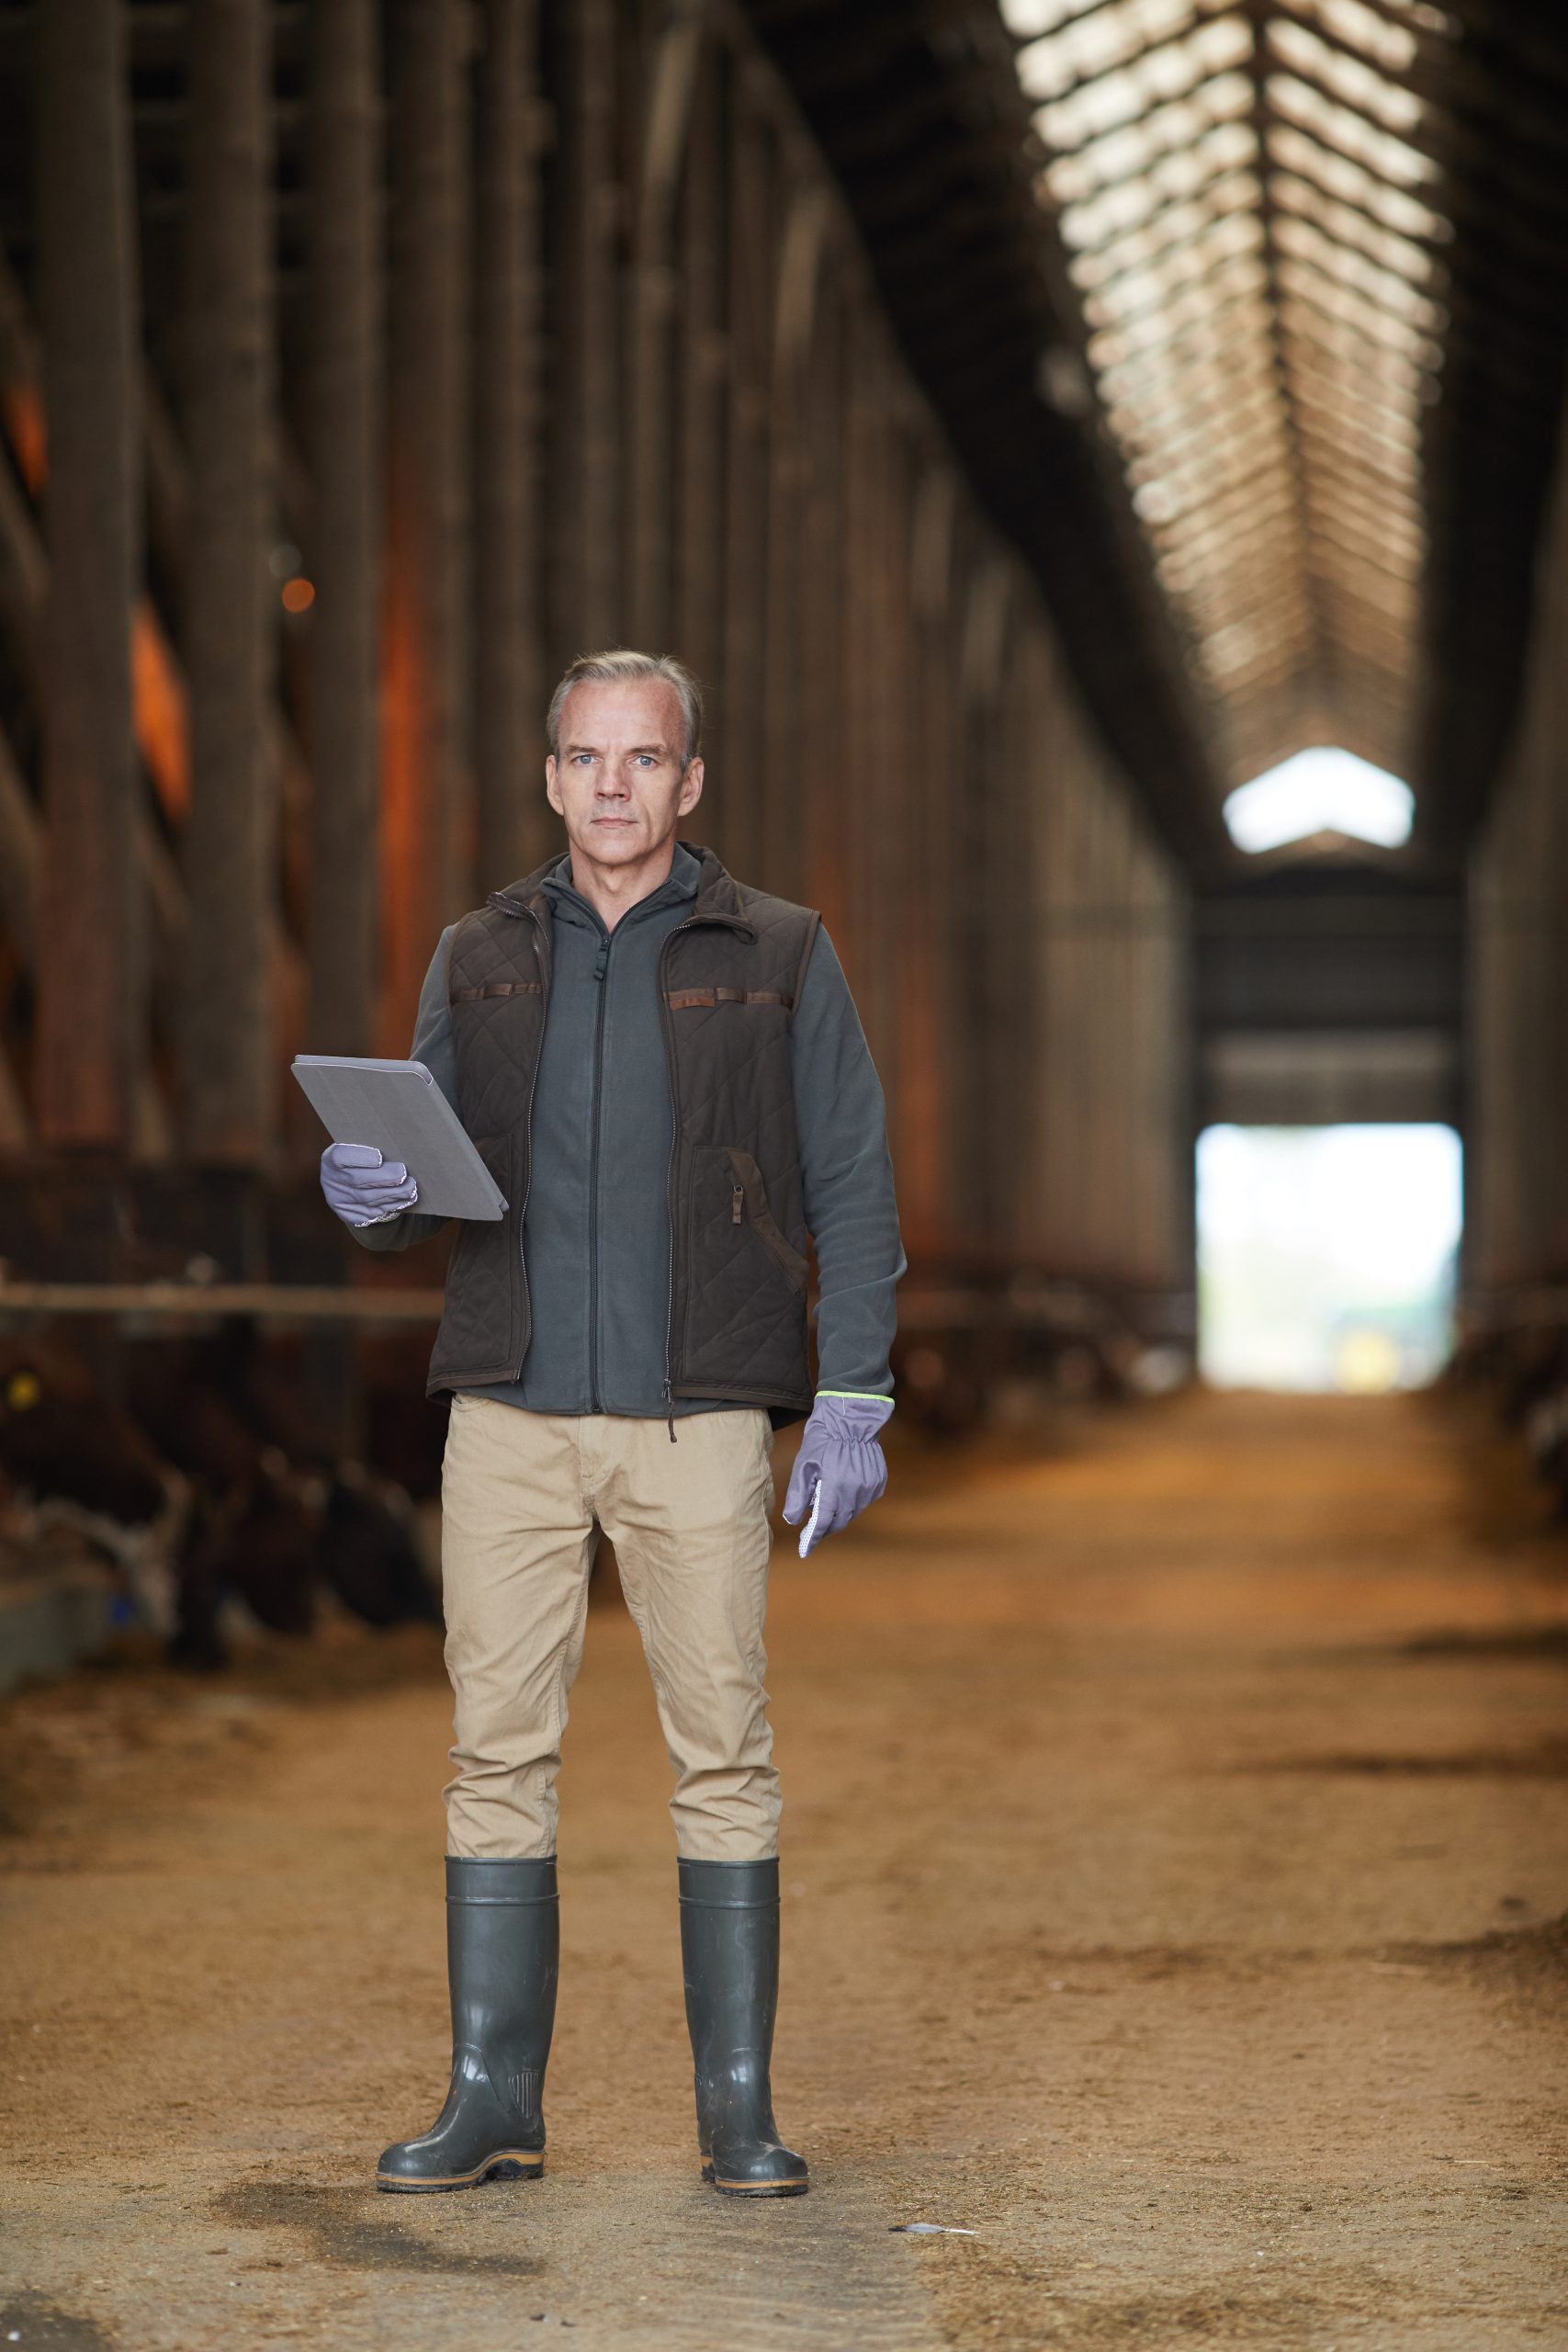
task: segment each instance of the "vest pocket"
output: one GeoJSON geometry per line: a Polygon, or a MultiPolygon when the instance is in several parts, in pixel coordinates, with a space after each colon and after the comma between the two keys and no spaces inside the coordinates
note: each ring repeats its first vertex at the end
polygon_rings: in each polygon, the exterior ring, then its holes
{"type": "Polygon", "coordinates": [[[744,1218],[802,1290],[807,1283],[809,1271],[807,1259],[794,1248],[775,1221],[769,1207],[760,1169],[753,1156],[737,1148],[726,1147],[727,1157],[733,1171],[732,1222],[743,1221],[737,1212],[743,1208],[744,1218]]]}

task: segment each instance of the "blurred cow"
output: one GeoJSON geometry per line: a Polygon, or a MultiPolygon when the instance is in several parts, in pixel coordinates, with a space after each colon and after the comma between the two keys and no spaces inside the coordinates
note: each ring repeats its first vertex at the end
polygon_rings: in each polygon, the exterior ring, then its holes
{"type": "Polygon", "coordinates": [[[439,1604],[419,1557],[407,1494],[393,1482],[323,1453],[283,1368],[249,1330],[226,1327],[212,1339],[130,1342],[119,1362],[122,1405],[106,1400],[82,1355],[53,1335],[0,1341],[0,1476],[36,1517],[70,1522],[122,1570],[141,1616],[164,1636],[175,1662],[209,1670],[224,1663],[221,1611],[231,1594],[269,1631],[299,1636],[311,1630],[321,1589],[375,1627],[439,1620],[439,1604]]]}

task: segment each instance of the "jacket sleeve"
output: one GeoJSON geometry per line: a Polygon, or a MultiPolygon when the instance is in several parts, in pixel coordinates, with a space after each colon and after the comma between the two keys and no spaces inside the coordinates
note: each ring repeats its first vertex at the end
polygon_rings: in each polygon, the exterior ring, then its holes
{"type": "Polygon", "coordinates": [[[897,1321],[896,1287],[907,1263],[899,1233],[883,1091],[841,966],[824,927],[818,927],[793,1023],[793,1089],[807,1221],[816,1250],[820,1278],[817,1324],[819,1392],[892,1396],[889,1355],[897,1321]]]}
{"type": "MultiPolygon", "coordinates": [[[[448,950],[455,925],[443,933],[423,985],[410,1058],[423,1063],[448,1102],[457,1109],[457,1066],[447,993],[448,950]]],[[[412,1209],[383,1223],[349,1228],[360,1245],[375,1252],[400,1251],[423,1241],[440,1230],[446,1219],[412,1209]]]]}

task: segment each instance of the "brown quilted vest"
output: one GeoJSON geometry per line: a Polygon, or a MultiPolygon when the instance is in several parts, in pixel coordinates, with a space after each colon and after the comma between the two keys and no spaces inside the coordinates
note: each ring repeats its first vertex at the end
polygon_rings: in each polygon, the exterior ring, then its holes
{"type": "MultiPolygon", "coordinates": [[[[671,1257],[665,1393],[770,1407],[777,1426],[809,1411],[813,1398],[807,1318],[807,1234],[794,1113],[790,1027],[818,914],[735,881],[709,848],[682,843],[702,864],[695,904],[660,944],[659,985],[674,1123],[668,1185],[671,1257]]],[[[448,989],[461,1121],[510,1205],[502,1220],[459,1226],[428,1384],[429,1393],[518,1379],[530,1337],[530,1306],[521,1234],[529,1185],[531,1103],[548,1005],[553,913],[540,885],[559,854],[458,922],[449,946],[448,989]]]]}

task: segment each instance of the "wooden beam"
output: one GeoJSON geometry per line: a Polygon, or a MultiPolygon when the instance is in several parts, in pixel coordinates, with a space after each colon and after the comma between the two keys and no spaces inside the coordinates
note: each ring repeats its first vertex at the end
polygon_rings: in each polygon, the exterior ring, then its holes
{"type": "Polygon", "coordinates": [[[312,1051],[368,1054],[375,1045],[379,812],[378,644],[381,514],[381,261],[378,11],[374,0],[316,0],[310,21],[310,164],[311,182],[308,437],[314,506],[309,554],[315,589],[310,639],[310,752],[314,777],[308,936],[310,1032],[312,1051]]]}
{"type": "Polygon", "coordinates": [[[460,0],[398,0],[392,17],[392,272],[389,291],[389,512],[383,815],[383,1046],[389,1053],[406,1052],[423,977],[442,929],[472,901],[472,816],[465,718],[468,695],[469,397],[468,210],[469,140],[465,40],[468,14],[460,0]]]}
{"type": "Polygon", "coordinates": [[[121,1283],[0,1282],[0,1317],[152,1317],[199,1321],[233,1317],[253,1317],[260,1320],[389,1324],[436,1322],[441,1316],[445,1293],[429,1287],[365,1287],[258,1283],[195,1283],[156,1280],[121,1283]]]}
{"type": "MultiPolygon", "coordinates": [[[[694,102],[679,235],[681,310],[676,345],[679,373],[677,438],[678,505],[675,525],[675,648],[713,690],[717,687],[723,631],[722,521],[728,345],[724,328],[720,114],[723,60],[712,45],[701,62],[694,102]]],[[[720,846],[713,826],[716,803],[705,794],[697,814],[699,837],[720,846]]],[[[717,740],[712,712],[709,740],[717,740]]]]}
{"type": "Polygon", "coordinates": [[[267,754],[268,660],[272,611],[265,560],[270,523],[272,345],[268,18],[264,0],[209,0],[191,17],[191,200],[186,227],[184,337],[190,510],[185,647],[191,748],[191,808],[182,849],[190,906],[180,1046],[180,1120],[189,1155],[208,1165],[255,1166],[270,1141],[274,1085],[268,935],[274,885],[277,778],[267,754]]]}
{"type": "Polygon", "coordinates": [[[15,758],[8,738],[0,730],[0,917],[21,966],[32,969],[37,949],[38,907],[42,845],[38,814],[15,758]]]}
{"type": "Polygon", "coordinates": [[[675,0],[654,38],[647,99],[640,128],[641,163],[631,285],[626,427],[629,625],[634,642],[654,650],[667,642],[671,619],[676,382],[674,343],[679,287],[675,268],[677,206],[701,59],[706,0],[675,0]]]}
{"type": "Polygon", "coordinates": [[[612,0],[577,0],[562,13],[565,51],[562,137],[562,213],[559,268],[562,328],[561,456],[552,530],[562,572],[561,652],[565,659],[613,644],[624,625],[621,602],[621,358],[616,277],[616,222],[622,198],[616,177],[615,71],[618,51],[612,0]]]}
{"type": "Polygon", "coordinates": [[[846,574],[844,521],[849,452],[846,378],[846,303],[842,247],[833,247],[827,258],[817,294],[811,361],[806,385],[806,413],[802,421],[807,470],[801,526],[800,614],[801,771],[795,785],[801,802],[802,898],[821,910],[829,934],[845,948],[841,922],[851,897],[846,862],[845,714],[847,691],[844,636],[846,574]]]}
{"type": "Polygon", "coordinates": [[[119,0],[60,0],[39,15],[39,211],[42,335],[50,424],[50,468],[45,509],[50,572],[43,635],[43,955],[39,975],[35,1091],[41,1136],[49,1144],[123,1149],[129,1142],[140,1055],[141,988],[136,920],[134,818],[138,780],[132,729],[130,628],[141,528],[140,471],[135,418],[137,291],[123,21],[119,0]]]}
{"type": "Polygon", "coordinates": [[[730,356],[724,572],[725,617],[718,760],[708,788],[716,793],[727,857],[746,878],[761,878],[764,658],[763,624],[766,598],[771,351],[775,276],[773,130],[746,60],[731,76],[728,204],[729,253],[728,300],[730,356]]]}
{"type": "Polygon", "coordinates": [[[490,0],[485,51],[478,82],[475,359],[475,752],[479,887],[497,888],[530,870],[546,854],[554,826],[543,787],[545,665],[542,634],[538,446],[541,428],[542,268],[537,0],[490,0]]]}
{"type": "Polygon", "coordinates": [[[769,888],[796,899],[806,894],[807,846],[803,784],[807,722],[805,706],[810,686],[805,662],[807,492],[810,474],[809,394],[822,256],[831,218],[831,198],[813,162],[804,163],[787,203],[775,291],[771,371],[761,763],[761,875],[769,888]]]}

